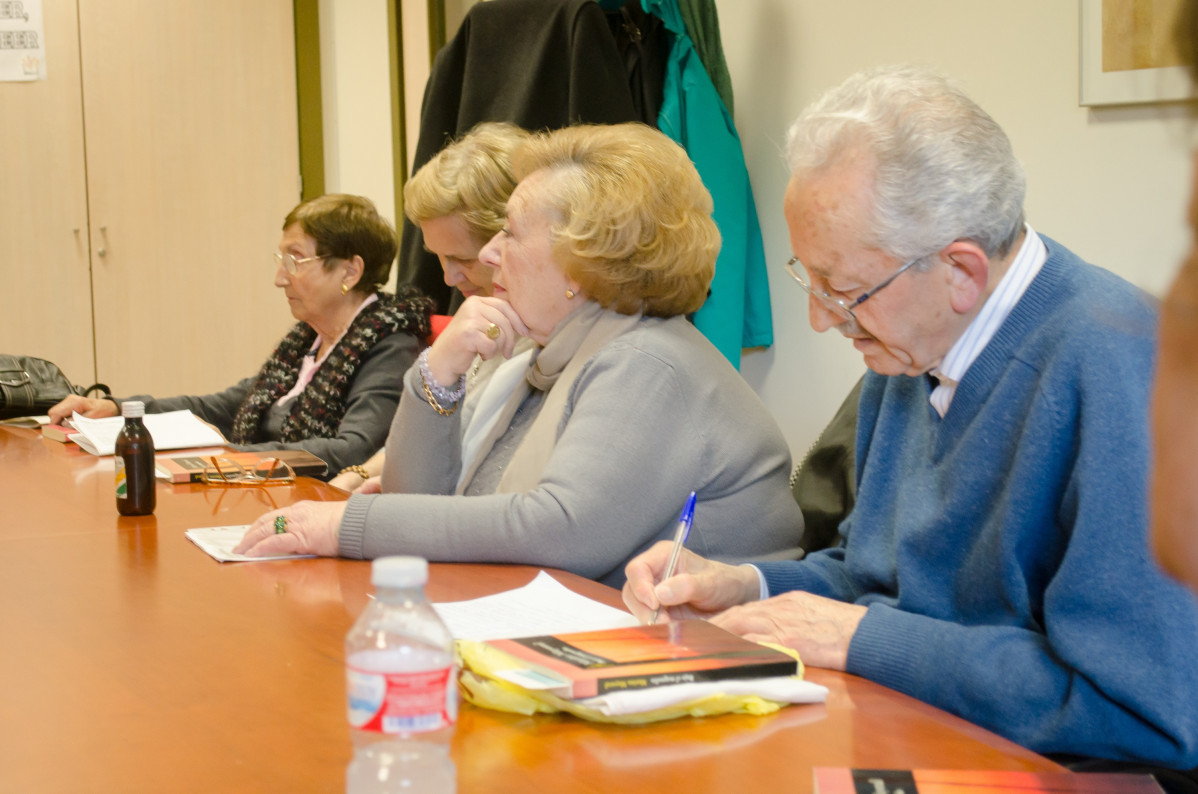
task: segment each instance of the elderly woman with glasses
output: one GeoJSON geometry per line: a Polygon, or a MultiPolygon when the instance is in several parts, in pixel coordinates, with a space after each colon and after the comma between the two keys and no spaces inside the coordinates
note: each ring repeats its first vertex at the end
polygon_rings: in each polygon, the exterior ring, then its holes
{"type": "Polygon", "coordinates": [[[505,225],[478,256],[493,272],[491,297],[468,297],[447,327],[405,376],[405,392],[389,437],[381,494],[354,494],[347,503],[302,502],[258,518],[237,549],[251,555],[310,553],[360,558],[409,553],[437,561],[522,563],[561,568],[617,587],[623,582],[625,562],[658,540],[671,537],[690,491],[698,496],[688,545],[727,560],[742,560],[754,553],[794,556],[803,519],[787,488],[789,454],[776,423],[743,379],[685,317],[705,300],[720,242],[710,196],[684,151],[661,133],[639,124],[571,127],[535,136],[512,155],[518,183],[507,204],[505,225]],[[527,336],[537,343],[527,354],[514,355],[517,338],[527,336]]]}
{"type": "MultiPolygon", "coordinates": [[[[221,431],[235,449],[247,451],[303,449],[325,460],[330,474],[363,462],[384,443],[402,388],[397,375],[411,365],[429,331],[430,300],[407,288],[392,296],[378,290],[387,279],[397,248],[395,231],[366,197],[339,194],[322,196],[297,205],[285,218],[278,252],[274,253],[275,285],[282,289],[297,322],[257,373],[216,394],[155,399],[146,395],[130,398],[144,401],[147,413],[189,409],[221,431]]],[[[118,415],[120,401],[71,396],[49,410],[51,421],[62,421],[76,411],[91,418],[118,415]]]]}

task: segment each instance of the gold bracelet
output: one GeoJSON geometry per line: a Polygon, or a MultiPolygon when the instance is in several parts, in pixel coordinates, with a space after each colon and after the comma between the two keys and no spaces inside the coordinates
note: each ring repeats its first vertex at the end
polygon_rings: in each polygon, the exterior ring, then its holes
{"type": "Polygon", "coordinates": [[[427,381],[422,375],[421,380],[424,394],[427,400],[437,413],[446,417],[451,416],[457,411],[460,401],[454,404],[451,408],[447,409],[441,406],[434,395],[427,381]]]}
{"type": "Polygon", "coordinates": [[[364,481],[370,479],[370,475],[364,466],[360,465],[352,465],[344,468],[337,474],[339,476],[348,472],[354,473],[361,477],[364,481]]]}

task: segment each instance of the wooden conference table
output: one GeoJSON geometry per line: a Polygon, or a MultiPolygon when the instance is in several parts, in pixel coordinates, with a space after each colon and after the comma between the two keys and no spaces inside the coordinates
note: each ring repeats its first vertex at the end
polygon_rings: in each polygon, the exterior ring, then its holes
{"type": "MultiPolygon", "coordinates": [[[[266,509],[301,499],[343,499],[345,494],[312,479],[266,489],[159,484],[156,516],[120,518],[114,508],[112,462],[42,438],[34,431],[0,426],[0,764],[0,792],[341,792],[352,750],[345,716],[343,638],[371,593],[368,562],[329,559],[220,565],[183,537],[188,527],[247,524],[266,509]]],[[[1056,764],[975,726],[859,677],[812,669],[807,677],[831,688],[826,704],[793,706],[766,717],[731,715],[630,727],[591,724],[566,716],[520,716],[463,706],[453,746],[459,792],[705,792],[810,792],[812,766],[1057,770],[1056,764]]],[[[436,601],[472,598],[526,584],[537,572],[532,567],[433,564],[428,594],[436,601]]],[[[564,584],[588,597],[619,606],[617,591],[563,572],[552,572],[564,584]]]]}

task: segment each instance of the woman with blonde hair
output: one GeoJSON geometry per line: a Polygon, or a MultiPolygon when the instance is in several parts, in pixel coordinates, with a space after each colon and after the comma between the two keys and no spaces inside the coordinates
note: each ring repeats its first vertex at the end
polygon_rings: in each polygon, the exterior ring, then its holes
{"type": "Polygon", "coordinates": [[[439,561],[524,563],[561,568],[616,586],[623,583],[625,562],[655,542],[671,536],[689,491],[698,499],[688,546],[726,560],[795,553],[802,517],[787,488],[789,454],[778,427],[760,400],[723,357],[684,317],[704,302],[719,246],[710,197],[684,151],[662,134],[641,124],[571,127],[535,136],[512,156],[518,184],[507,204],[505,225],[479,255],[493,271],[493,297],[469,297],[446,329],[405,375],[405,393],[390,433],[381,495],[355,495],[346,503],[301,503],[260,517],[238,547],[253,555],[295,551],[366,559],[400,552],[439,561]],[[536,349],[512,358],[518,337],[534,339],[536,349]]]}
{"type": "MultiPolygon", "coordinates": [[[[420,228],[426,248],[437,257],[443,270],[445,283],[465,296],[490,296],[492,269],[478,262],[478,253],[503,226],[505,205],[516,183],[511,164],[511,153],[529,137],[528,132],[509,123],[487,122],[478,125],[463,137],[443,149],[414,175],[404,186],[404,207],[406,216],[420,228]]],[[[345,467],[331,482],[336,487],[368,493],[379,491],[377,476],[382,473],[386,453],[380,449],[364,464],[345,467]]]]}
{"type": "Polygon", "coordinates": [[[448,286],[457,288],[463,296],[490,295],[491,269],[478,263],[478,252],[502,228],[506,203],[516,184],[511,168],[511,153],[530,136],[527,131],[508,123],[489,122],[478,125],[460,139],[443,149],[414,175],[404,187],[405,214],[421,231],[427,249],[438,257],[448,286]]]}

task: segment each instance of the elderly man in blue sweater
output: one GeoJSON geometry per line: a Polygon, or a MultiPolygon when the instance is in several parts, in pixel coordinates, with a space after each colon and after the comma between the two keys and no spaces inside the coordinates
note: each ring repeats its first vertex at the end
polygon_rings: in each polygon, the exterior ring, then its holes
{"type": "Polygon", "coordinates": [[[807,663],[861,675],[966,718],[1040,752],[1186,768],[1198,765],[1198,609],[1190,594],[1162,575],[1150,560],[1147,547],[1148,406],[1156,316],[1153,300],[1113,274],[1089,265],[1024,222],[1025,179],[1004,133],[985,112],[944,79],[919,68],[893,67],[857,74],[807,108],[789,132],[788,154],[793,175],[784,200],[794,257],[785,267],[809,296],[810,323],[819,332],[833,328],[852,340],[869,368],[861,391],[857,435],[857,502],[841,527],[842,545],[794,561],[730,567],[685,552],[673,577],[662,581],[670,544],[659,544],[628,564],[624,601],[644,620],[660,605],[670,618],[701,616],[748,638],[795,647],[807,663]]]}

